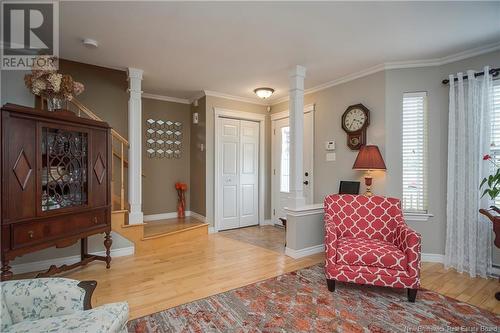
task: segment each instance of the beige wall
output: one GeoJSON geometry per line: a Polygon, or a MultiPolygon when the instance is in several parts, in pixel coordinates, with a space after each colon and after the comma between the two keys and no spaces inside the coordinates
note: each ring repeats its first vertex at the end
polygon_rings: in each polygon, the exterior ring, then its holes
{"type": "Polygon", "coordinates": [[[214,169],[215,165],[214,154],[214,122],[215,118],[214,111],[214,107],[218,107],[235,111],[249,112],[262,114],[266,114],[265,129],[265,178],[264,219],[270,219],[270,203],[271,199],[270,186],[270,167],[271,163],[270,156],[270,145],[271,139],[270,117],[266,109],[266,106],[242,102],[211,96],[207,96],[206,99],[206,184],[206,216],[213,227],[214,213],[214,169]]]}
{"type": "MultiPolygon", "coordinates": [[[[409,221],[410,225],[423,235],[423,252],[430,253],[444,254],[446,231],[446,199],[447,165],[448,106],[448,86],[441,83],[450,73],[463,72],[469,69],[481,70],[483,66],[500,67],[500,52],[498,51],[437,67],[391,70],[386,72],[386,101],[387,109],[386,126],[387,130],[386,145],[386,161],[389,169],[387,173],[387,193],[400,198],[402,192],[401,177],[402,173],[401,158],[401,110],[402,96],[404,92],[426,91],[428,95],[429,157],[428,162],[429,192],[429,212],[435,216],[426,222],[419,222],[409,221]]],[[[500,251],[494,247],[494,262],[500,265],[500,251]]]]}
{"type": "MultiPolygon", "coordinates": [[[[423,244],[423,253],[444,254],[446,231],[446,192],[447,158],[448,102],[448,87],[440,82],[450,74],[469,69],[481,70],[483,66],[500,67],[500,51],[487,54],[437,67],[430,67],[390,70],[378,73],[320,91],[305,96],[305,104],[315,104],[315,167],[315,202],[321,202],[325,194],[338,192],[338,180],[349,179],[363,181],[363,174],[351,169],[356,155],[347,148],[345,132],[341,129],[340,118],[347,106],[357,103],[362,103],[370,109],[371,122],[368,131],[368,142],[379,145],[387,166],[387,172],[375,174],[373,192],[401,198],[402,189],[401,136],[401,123],[402,97],[404,92],[427,91],[429,112],[429,212],[435,216],[426,222],[416,221],[407,221],[409,225],[422,234],[423,244]],[[332,139],[336,141],[337,160],[333,162],[325,162],[324,142],[332,139]]],[[[288,102],[273,105],[272,113],[288,109],[288,102]]],[[[494,247],[494,263],[500,264],[500,251],[494,247]]]]}
{"type": "Polygon", "coordinates": [[[192,118],[193,113],[198,112],[199,122],[200,123],[191,125],[190,156],[190,210],[206,217],[206,136],[206,97],[198,99],[198,106],[191,105],[190,113],[192,118]],[[203,144],[203,150],[200,148],[203,144]]]}
{"type": "MultiPolygon", "coordinates": [[[[174,185],[177,181],[190,185],[190,105],[151,99],[142,98],[143,142],[142,157],[143,175],[143,191],[142,195],[143,203],[143,211],[144,215],[158,214],[176,212],[177,208],[177,195],[174,185]],[[151,118],[157,120],[165,120],[178,121],[182,123],[182,152],[181,158],[177,159],[161,158],[149,158],[146,150],[146,120],[151,118]]],[[[186,210],[189,210],[189,206],[191,189],[188,188],[186,195],[186,210]]]]}
{"type": "MultiPolygon", "coordinates": [[[[364,188],[363,172],[352,170],[352,166],[357,155],[357,151],[352,151],[346,146],[347,138],[346,134],[341,127],[341,116],[349,105],[361,103],[370,110],[370,124],[367,131],[367,142],[378,145],[383,156],[385,151],[385,106],[384,89],[385,75],[383,71],[369,76],[313,93],[305,95],[305,104],[315,104],[314,125],[314,203],[321,203],[326,195],[333,193],[337,193],[340,180],[357,180],[362,182],[362,192],[364,188]],[[336,143],[336,161],[327,162],[323,143],[334,139],[336,143]]],[[[378,193],[385,193],[385,174],[381,172],[373,173],[374,181],[373,192],[378,193]]],[[[272,106],[272,113],[288,110],[288,101],[272,106]]]]}

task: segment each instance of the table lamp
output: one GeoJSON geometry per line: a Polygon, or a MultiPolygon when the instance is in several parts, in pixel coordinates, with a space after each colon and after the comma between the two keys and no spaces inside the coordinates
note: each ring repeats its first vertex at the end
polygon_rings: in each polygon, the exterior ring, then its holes
{"type": "Polygon", "coordinates": [[[356,159],[352,168],[356,170],[366,170],[365,178],[366,191],[365,194],[367,196],[372,196],[373,194],[371,191],[372,180],[371,173],[372,170],[386,170],[386,166],[377,145],[364,145],[361,146],[356,159]]]}

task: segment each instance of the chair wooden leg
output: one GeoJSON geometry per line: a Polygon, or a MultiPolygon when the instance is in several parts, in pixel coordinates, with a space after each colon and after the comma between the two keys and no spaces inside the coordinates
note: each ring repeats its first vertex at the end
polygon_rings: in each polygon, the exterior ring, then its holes
{"type": "Polygon", "coordinates": [[[336,281],[332,279],[327,279],[327,283],[328,289],[330,292],[334,292],[335,290],[335,283],[336,281]]]}
{"type": "Polygon", "coordinates": [[[408,289],[408,301],[413,303],[415,302],[418,289],[408,289]]]}

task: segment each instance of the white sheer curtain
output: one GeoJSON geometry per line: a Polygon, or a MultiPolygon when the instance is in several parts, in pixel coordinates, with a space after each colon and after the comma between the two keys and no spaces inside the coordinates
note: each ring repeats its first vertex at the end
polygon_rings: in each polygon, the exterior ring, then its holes
{"type": "Polygon", "coordinates": [[[484,67],[485,75],[476,78],[472,69],[465,74],[449,75],[449,117],[448,150],[447,207],[447,225],[445,255],[445,267],[453,267],[460,272],[468,272],[472,278],[478,275],[485,277],[491,272],[492,228],[490,222],[479,213],[479,209],[489,207],[490,203],[486,195],[482,200],[479,186],[481,181],[489,172],[489,163],[482,162],[482,155],[489,153],[491,140],[490,135],[490,113],[492,109],[492,78],[488,72],[490,67],[484,67]],[[454,82],[454,77],[458,77],[458,82],[454,82]]]}

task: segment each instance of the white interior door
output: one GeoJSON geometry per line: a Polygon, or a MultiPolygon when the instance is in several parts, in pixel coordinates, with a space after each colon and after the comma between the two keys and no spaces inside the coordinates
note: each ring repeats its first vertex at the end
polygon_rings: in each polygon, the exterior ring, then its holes
{"type": "Polygon", "coordinates": [[[240,123],[240,182],[240,191],[241,195],[240,206],[240,227],[254,225],[258,224],[258,189],[259,179],[258,175],[259,163],[259,124],[256,122],[242,120],[240,123]]]}
{"type": "Polygon", "coordinates": [[[259,123],[251,121],[223,118],[219,118],[220,126],[220,140],[218,140],[220,147],[219,151],[220,179],[221,198],[219,198],[220,225],[219,230],[223,230],[253,225],[257,225],[259,220],[259,123]]]}
{"type": "MultiPolygon", "coordinates": [[[[272,199],[273,205],[273,219],[277,219],[286,216],[284,209],[287,205],[289,195],[290,177],[290,157],[289,152],[290,146],[289,123],[289,118],[287,117],[273,121],[273,141],[272,145],[273,161],[272,199]]],[[[304,142],[303,163],[304,173],[303,178],[304,180],[303,191],[307,204],[313,204],[313,125],[313,112],[304,113],[304,142]]]]}
{"type": "Polygon", "coordinates": [[[221,223],[221,229],[229,229],[239,227],[239,180],[239,153],[240,147],[239,143],[240,131],[240,125],[238,120],[220,118],[221,125],[220,142],[220,147],[219,152],[221,177],[219,179],[221,180],[220,189],[221,197],[219,201],[219,208],[221,223]]]}

